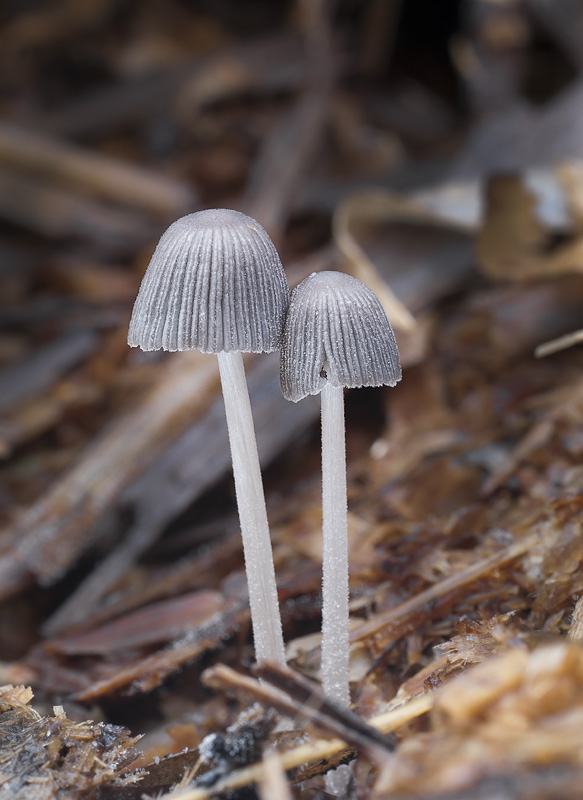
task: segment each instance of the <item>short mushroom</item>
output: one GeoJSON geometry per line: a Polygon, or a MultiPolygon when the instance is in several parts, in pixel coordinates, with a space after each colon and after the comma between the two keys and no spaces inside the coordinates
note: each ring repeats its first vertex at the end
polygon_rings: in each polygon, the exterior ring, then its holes
{"type": "Polygon", "coordinates": [[[284,648],[267,514],[249,397],[242,357],[243,352],[272,352],[279,347],[289,296],[289,287],[278,253],[267,233],[258,222],[236,210],[212,209],[191,214],[174,222],[162,236],[143,278],[130,323],[128,343],[147,351],[161,349],[171,351],[196,349],[217,355],[219,365],[233,465],[236,495],[243,541],[256,658],[258,662],[269,660],[285,663],[284,648]]]}
{"type": "Polygon", "coordinates": [[[401,379],[400,361],[394,334],[380,301],[366,285],[351,276],[338,272],[324,271],[310,275],[293,291],[283,335],[281,354],[281,385],[284,398],[296,402],[309,395],[321,393],[323,546],[322,653],[322,681],[325,694],[345,707],[350,703],[349,676],[349,608],[346,465],[343,388],[386,385],[393,386],[401,379]]]}

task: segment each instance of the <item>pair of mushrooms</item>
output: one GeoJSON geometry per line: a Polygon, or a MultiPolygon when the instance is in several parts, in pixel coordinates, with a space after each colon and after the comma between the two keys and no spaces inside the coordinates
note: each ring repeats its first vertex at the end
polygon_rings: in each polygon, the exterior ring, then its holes
{"type": "Polygon", "coordinates": [[[232,455],[236,495],[243,543],[256,657],[258,662],[270,660],[285,664],[284,646],[267,516],[251,411],[242,358],[242,352],[272,352],[281,346],[281,386],[284,397],[295,402],[310,394],[321,393],[322,431],[323,539],[322,677],[324,692],[345,707],[349,704],[348,575],[346,472],[343,387],[394,385],[402,377],[395,337],[382,306],[372,291],[355,278],[338,272],[313,273],[291,293],[277,250],[261,225],[241,212],[223,209],[201,211],[178,220],[162,236],[143,279],[130,322],[128,344],[147,350],[197,350],[217,354],[232,455]]]}

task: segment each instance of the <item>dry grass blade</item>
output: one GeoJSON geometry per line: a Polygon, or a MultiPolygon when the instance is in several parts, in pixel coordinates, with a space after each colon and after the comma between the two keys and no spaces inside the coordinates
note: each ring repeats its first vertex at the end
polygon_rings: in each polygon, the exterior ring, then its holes
{"type": "Polygon", "coordinates": [[[43,182],[35,176],[4,166],[0,168],[0,218],[51,238],[72,236],[104,243],[109,246],[130,243],[134,244],[144,241],[146,232],[143,215],[135,209],[125,208],[113,208],[90,197],[80,195],[76,192],[62,186],[43,182]]]}
{"type": "Polygon", "coordinates": [[[352,219],[358,209],[361,215],[362,197],[351,197],[340,205],[335,213],[333,226],[335,242],[349,272],[369,286],[380,299],[389,318],[394,327],[408,333],[415,329],[415,319],[402,303],[398,300],[367,255],[358,243],[351,229],[352,225],[352,219]]]}
{"type": "Polygon", "coordinates": [[[472,183],[447,185],[434,191],[419,192],[408,197],[381,190],[353,193],[338,204],[333,217],[333,233],[336,246],[344,262],[345,269],[371,287],[379,297],[394,327],[406,333],[411,333],[416,327],[415,318],[389,287],[359,241],[359,228],[372,224],[386,224],[403,222],[413,225],[427,225],[464,234],[473,233],[478,225],[481,212],[478,187],[472,183]]]}
{"type": "Polygon", "coordinates": [[[363,752],[374,762],[381,763],[386,759],[387,753],[393,750],[392,744],[373,727],[355,713],[337,706],[325,698],[320,688],[305,679],[298,673],[273,663],[266,662],[256,669],[257,674],[266,681],[268,685],[240,674],[224,665],[219,664],[204,673],[203,679],[206,684],[214,688],[247,695],[261,702],[267,707],[274,707],[285,715],[295,718],[301,718],[343,740],[363,752]]]}
{"type": "MultiPolygon", "coordinates": [[[[281,766],[286,772],[294,771],[293,782],[304,780],[309,776],[324,772],[350,756],[352,752],[341,739],[316,740],[281,754],[281,766]]],[[[164,796],[164,800],[206,800],[221,793],[235,790],[264,780],[266,766],[261,762],[235,772],[219,781],[211,788],[192,788],[170,793],[164,796]]],[[[432,708],[434,700],[432,695],[428,694],[412,700],[405,705],[370,719],[369,723],[380,732],[388,734],[428,712],[432,708]]]]}
{"type": "Polygon", "coordinates": [[[264,771],[263,778],[258,788],[258,792],[261,800],[292,800],[292,797],[288,782],[282,764],[280,755],[274,751],[269,751],[265,753],[263,761],[264,771]]]}
{"type": "Polygon", "coordinates": [[[535,356],[538,358],[542,358],[573,346],[583,341],[583,329],[581,329],[557,338],[538,346],[535,351],[535,356]]]}
{"type": "MultiPolygon", "coordinates": [[[[437,601],[451,595],[470,583],[475,581],[495,569],[511,562],[528,551],[532,543],[528,537],[503,550],[479,561],[453,575],[437,583],[406,601],[384,613],[376,615],[372,619],[357,626],[351,631],[351,642],[360,641],[379,632],[388,628],[395,631],[395,636],[412,617],[424,608],[435,606],[437,613],[442,613],[437,601]]],[[[455,601],[455,593],[451,601],[452,606],[455,601]]]]}
{"type": "Polygon", "coordinates": [[[30,507],[6,534],[7,538],[15,543],[13,550],[0,558],[0,588],[29,567],[42,581],[49,582],[62,575],[89,542],[92,528],[99,517],[115,500],[126,485],[144,470],[167,445],[174,440],[195,417],[203,412],[215,395],[218,381],[216,366],[213,361],[198,353],[174,357],[158,387],[134,410],[121,417],[88,449],[74,468],[54,485],[49,492],[30,507]]]}
{"type": "Polygon", "coordinates": [[[545,418],[533,426],[518,443],[503,461],[498,468],[494,470],[482,488],[482,493],[485,498],[490,495],[506,481],[516,470],[522,461],[538,448],[543,446],[549,442],[554,432],[556,422],[551,418],[545,418]]]}
{"type": "Polygon", "coordinates": [[[206,651],[218,648],[224,638],[240,629],[249,619],[249,610],[235,606],[212,617],[199,627],[194,629],[167,648],[135,661],[123,667],[113,674],[76,693],[75,700],[82,703],[90,703],[119,692],[129,694],[149,691],[158,686],[170,675],[174,673],[187,662],[192,661],[206,651]]]}
{"type": "Polygon", "coordinates": [[[66,182],[83,190],[115,201],[163,215],[178,216],[194,203],[194,195],[187,185],[154,173],[72,145],[67,143],[4,124],[0,128],[0,163],[7,163],[31,172],[39,177],[66,182]]]}

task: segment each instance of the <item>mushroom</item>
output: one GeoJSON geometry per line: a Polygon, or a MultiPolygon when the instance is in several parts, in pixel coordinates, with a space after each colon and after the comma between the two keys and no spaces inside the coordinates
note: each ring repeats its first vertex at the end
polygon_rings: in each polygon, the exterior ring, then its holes
{"type": "Polygon", "coordinates": [[[400,361],[394,334],[381,303],[371,289],[357,279],[339,272],[325,271],[308,276],[292,293],[282,340],[280,377],[283,396],[294,403],[311,394],[321,394],[323,551],[322,646],[322,681],[325,695],[344,706],[350,703],[349,676],[349,608],[346,465],[343,388],[386,385],[393,386],[401,379],[400,361]]]}
{"type": "Polygon", "coordinates": [[[190,214],[174,222],[162,236],[144,276],[134,307],[129,329],[128,344],[147,351],[161,349],[171,351],[196,349],[217,355],[231,449],[236,496],[242,536],[256,658],[258,662],[270,660],[285,664],[283,639],[270,537],[261,475],[242,352],[272,352],[279,347],[289,296],[289,287],[277,250],[266,232],[258,222],[236,210],[213,209],[190,214]]]}

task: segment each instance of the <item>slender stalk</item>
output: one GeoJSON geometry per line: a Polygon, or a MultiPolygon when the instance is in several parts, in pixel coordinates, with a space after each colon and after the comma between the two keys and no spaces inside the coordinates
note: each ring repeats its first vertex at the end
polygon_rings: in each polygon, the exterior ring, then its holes
{"type": "Polygon", "coordinates": [[[349,594],[348,571],[347,508],[346,462],[343,389],[326,383],[321,392],[322,464],[323,554],[322,653],[322,679],[324,694],[344,707],[350,705],[349,676],[349,613],[348,608],[349,594]]]}
{"type": "MultiPolygon", "coordinates": [[[[321,392],[322,478],[323,548],[322,651],[322,682],[324,694],[342,706],[348,707],[350,703],[349,674],[349,587],[347,513],[347,493],[344,405],[343,389],[326,383],[321,392]]],[[[342,765],[326,774],[325,785],[327,792],[333,796],[342,797],[346,795],[352,779],[352,771],[350,765],[342,765]]]]}
{"type": "Polygon", "coordinates": [[[284,647],[271,544],[260,468],[249,397],[241,352],[219,352],[217,355],[223,392],[233,467],[236,495],[242,535],[256,657],[258,664],[268,659],[285,665],[284,647]]]}

